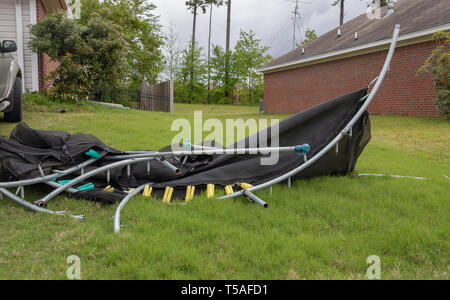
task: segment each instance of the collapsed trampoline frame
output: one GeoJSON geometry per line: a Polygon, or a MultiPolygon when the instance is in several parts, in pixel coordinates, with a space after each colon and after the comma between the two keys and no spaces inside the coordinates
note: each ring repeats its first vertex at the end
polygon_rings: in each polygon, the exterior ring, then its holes
{"type": "MultiPolygon", "coordinates": [[[[52,211],[45,208],[50,200],[63,192],[74,193],[79,192],[73,186],[103,172],[107,172],[107,184],[110,180],[110,170],[120,167],[127,166],[127,172],[130,176],[131,165],[142,162],[147,162],[147,172],[150,173],[150,161],[156,160],[175,172],[179,174],[179,170],[165,159],[171,157],[179,158],[179,157],[222,154],[266,154],[274,151],[283,152],[294,151],[304,156],[304,161],[296,168],[274,179],[253,187],[247,188],[219,198],[217,199],[228,199],[240,196],[245,196],[251,201],[265,207],[269,207],[263,200],[256,196],[253,192],[266,188],[270,188],[274,185],[287,180],[290,188],[291,178],[310,166],[335,147],[338,152],[338,143],[346,136],[352,136],[352,128],[361,117],[376,95],[389,69],[396,47],[400,30],[400,25],[396,24],[388,54],[380,75],[371,82],[369,86],[375,84],[372,90],[360,100],[363,104],[358,111],[339,134],[327,145],[316,154],[308,159],[307,153],[302,146],[231,149],[210,148],[206,147],[198,150],[193,146],[191,151],[158,152],[142,151],[130,152],[126,155],[105,157],[104,160],[120,160],[85,173],[84,169],[96,162],[97,158],[90,159],[74,167],[61,171],[53,171],[56,173],[49,175],[45,175],[39,166],[41,177],[32,179],[9,182],[0,182],[0,196],[4,195],[16,202],[34,211],[59,215],[65,215],[63,211],[52,211]],[[32,204],[24,199],[24,187],[40,183],[44,183],[56,188],[52,192],[32,204]],[[81,170],[81,175],[64,184],[59,184],[52,180],[72,174],[81,170]],[[16,194],[12,193],[5,188],[17,188],[16,194]],[[21,191],[21,197],[17,196],[21,191]]],[[[136,188],[122,199],[114,215],[114,232],[118,233],[120,229],[120,218],[121,212],[127,203],[147,186],[154,183],[147,183],[136,188]]],[[[82,220],[84,216],[76,215],[70,215],[71,217],[82,220]]]]}

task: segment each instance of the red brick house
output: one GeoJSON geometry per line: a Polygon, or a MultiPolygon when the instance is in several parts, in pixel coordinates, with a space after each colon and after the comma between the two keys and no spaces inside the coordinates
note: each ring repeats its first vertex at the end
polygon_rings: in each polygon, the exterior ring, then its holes
{"type": "Polygon", "coordinates": [[[48,56],[44,54],[40,55],[32,52],[29,46],[30,36],[29,30],[31,25],[43,20],[49,13],[68,10],[68,6],[64,0],[0,0],[0,40],[15,40],[18,49],[15,54],[18,64],[21,66],[23,82],[23,91],[29,90],[30,91],[47,90],[51,84],[45,76],[57,68],[57,63],[50,60],[48,56]]]}
{"type": "Polygon", "coordinates": [[[379,74],[386,56],[395,24],[401,24],[401,29],[398,46],[388,74],[379,92],[369,108],[372,113],[418,116],[435,116],[440,115],[433,103],[433,99],[436,95],[432,78],[417,76],[417,71],[436,46],[431,37],[437,30],[450,30],[450,6],[448,0],[429,0],[425,1],[401,0],[395,4],[393,15],[387,15],[387,8],[383,6],[380,19],[370,19],[364,14],[321,36],[317,39],[276,59],[259,69],[264,75],[264,111],[271,113],[293,113],[301,111],[325,101],[363,87],[369,83],[379,74]]]}

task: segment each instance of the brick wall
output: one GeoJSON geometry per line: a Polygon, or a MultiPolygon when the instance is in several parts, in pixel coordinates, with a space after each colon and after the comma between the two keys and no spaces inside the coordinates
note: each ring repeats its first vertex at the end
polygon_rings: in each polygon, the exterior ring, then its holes
{"type": "MultiPolygon", "coordinates": [[[[264,87],[264,111],[272,113],[295,113],[336,97],[363,87],[378,75],[384,63],[388,50],[339,60],[264,75],[264,87]]],[[[397,48],[391,66],[390,70],[369,109],[371,113],[406,115],[411,116],[439,116],[438,112],[434,106],[433,99],[436,95],[431,77],[420,77],[415,74],[435,47],[435,43],[431,41],[397,48]]]]}
{"type": "MultiPolygon", "coordinates": [[[[38,54],[38,64],[39,76],[38,74],[39,82],[39,90],[42,91],[47,92],[52,85],[52,81],[47,79],[47,75],[57,69],[58,66],[58,62],[53,62],[47,54],[38,54]]],[[[41,0],[36,0],[37,20],[39,22],[45,19],[47,12],[41,0]]]]}

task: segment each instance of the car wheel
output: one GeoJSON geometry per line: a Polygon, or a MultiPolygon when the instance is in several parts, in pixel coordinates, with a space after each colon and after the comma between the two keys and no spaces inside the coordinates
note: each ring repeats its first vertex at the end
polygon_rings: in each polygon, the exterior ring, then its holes
{"type": "Polygon", "coordinates": [[[5,113],[4,116],[5,121],[10,122],[18,122],[22,121],[23,116],[22,113],[22,80],[18,77],[17,77],[14,85],[13,90],[9,98],[13,101],[11,101],[11,106],[13,107],[11,111],[5,113]]]}

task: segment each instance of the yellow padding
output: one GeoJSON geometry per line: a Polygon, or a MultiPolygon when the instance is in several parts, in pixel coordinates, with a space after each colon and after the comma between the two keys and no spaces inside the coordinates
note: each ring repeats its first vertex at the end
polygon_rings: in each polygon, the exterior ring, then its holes
{"type": "Polygon", "coordinates": [[[190,200],[191,201],[193,199],[195,191],[195,186],[191,186],[190,195],[189,201],[190,200]]]}
{"type": "Polygon", "coordinates": [[[134,191],[134,188],[132,188],[127,192],[130,193],[134,191]]]}
{"type": "Polygon", "coordinates": [[[150,197],[152,192],[152,187],[151,187],[148,185],[146,185],[143,192],[143,196],[146,197],[150,197]]]}
{"type": "Polygon", "coordinates": [[[214,184],[208,184],[207,187],[207,198],[211,198],[214,197],[214,190],[215,188],[214,184]]]}
{"type": "Polygon", "coordinates": [[[225,186],[225,191],[227,195],[233,194],[234,193],[233,188],[231,185],[227,185],[229,186],[225,186]]]}
{"type": "Polygon", "coordinates": [[[112,193],[114,193],[115,189],[112,187],[106,190],[104,190],[104,191],[112,193]]]}
{"type": "Polygon", "coordinates": [[[111,189],[111,185],[106,186],[103,190],[103,191],[107,191],[111,189]]]}
{"type": "Polygon", "coordinates": [[[169,190],[166,200],[167,203],[170,203],[171,201],[172,196],[174,191],[174,188],[170,187],[169,190]]]}
{"type": "Polygon", "coordinates": [[[165,192],[163,198],[163,202],[168,202],[166,200],[169,193],[169,191],[170,187],[166,187],[165,192]]]}
{"type": "Polygon", "coordinates": [[[241,183],[240,185],[242,189],[248,189],[253,187],[253,185],[246,183],[241,183]]]}
{"type": "Polygon", "coordinates": [[[185,202],[189,202],[191,199],[191,190],[192,186],[187,186],[185,200],[185,202]]]}

